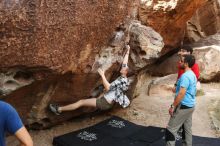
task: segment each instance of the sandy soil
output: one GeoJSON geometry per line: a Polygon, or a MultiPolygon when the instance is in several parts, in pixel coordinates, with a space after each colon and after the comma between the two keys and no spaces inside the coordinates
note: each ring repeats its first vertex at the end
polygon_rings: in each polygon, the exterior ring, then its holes
{"type": "MultiPolygon", "coordinates": [[[[137,124],[148,126],[150,125],[155,126],[165,127],[169,119],[168,109],[173,99],[172,97],[154,97],[146,96],[146,90],[144,87],[141,92],[140,96],[134,99],[130,107],[126,109],[115,109],[109,112],[105,113],[101,113],[97,115],[91,116],[85,116],[71,120],[62,124],[47,130],[35,131],[30,131],[32,137],[36,146],[52,146],[52,141],[53,137],[87,127],[103,120],[111,116],[112,115],[116,115],[123,118],[128,120],[137,124]]],[[[220,84],[203,84],[202,86],[204,91],[206,95],[197,97],[197,102],[196,109],[193,115],[193,125],[192,129],[194,135],[209,137],[217,137],[217,133],[212,123],[211,119],[209,115],[209,107],[212,106],[212,101],[216,100],[220,100],[220,84]]],[[[18,143],[12,135],[7,138],[7,146],[14,146],[18,143]]]]}

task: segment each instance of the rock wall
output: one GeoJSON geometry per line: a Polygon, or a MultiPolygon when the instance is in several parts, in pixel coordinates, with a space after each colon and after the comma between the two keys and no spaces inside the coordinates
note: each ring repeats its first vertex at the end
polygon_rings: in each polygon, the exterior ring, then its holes
{"type": "MultiPolygon", "coordinates": [[[[69,113],[57,119],[48,110],[48,104],[52,102],[63,104],[74,102],[80,99],[91,97],[94,89],[101,84],[101,80],[96,71],[98,62],[95,60],[100,60],[102,54],[108,50],[109,42],[112,38],[116,37],[114,33],[121,29],[121,24],[126,21],[133,1],[129,0],[116,1],[118,0],[104,1],[58,0],[26,0],[12,1],[4,0],[0,2],[0,60],[1,64],[0,66],[2,74],[1,85],[2,94],[1,98],[10,103],[18,110],[25,124],[31,125],[35,128],[43,128],[86,112],[83,109],[73,113],[69,113]],[[25,76],[16,79],[17,70],[21,70],[24,75],[28,74],[30,77],[26,80],[25,76]],[[16,89],[19,89],[9,95],[6,94],[16,89]],[[54,117],[57,120],[50,120],[54,117]],[[23,80],[26,84],[21,84],[23,80]]],[[[107,66],[108,73],[106,75],[108,79],[112,78],[112,73],[118,70],[119,65],[116,59],[107,66]]],[[[121,55],[123,48],[121,45],[116,48],[110,47],[109,54],[103,58],[109,57],[112,53],[121,55]]],[[[101,61],[101,65],[105,66],[105,62],[101,61]]],[[[86,109],[86,111],[93,111],[93,109],[86,109]]],[[[122,38],[121,42],[125,41],[122,38]]]]}
{"type": "Polygon", "coordinates": [[[203,38],[205,38],[211,35],[213,35],[220,31],[220,1],[218,0],[209,0],[207,3],[197,10],[195,14],[193,16],[187,23],[186,34],[185,39],[185,43],[191,43],[196,42],[203,38]]]}
{"type": "Polygon", "coordinates": [[[155,0],[141,0],[141,5],[139,9],[139,17],[142,23],[146,25],[150,26],[156,30],[158,32],[159,32],[164,39],[165,47],[162,52],[162,54],[164,54],[175,48],[180,45],[184,37],[185,33],[186,21],[188,21],[193,15],[196,12],[197,8],[201,7],[208,0],[155,0]]]}
{"type": "MultiPolygon", "coordinates": [[[[25,124],[34,129],[39,129],[47,127],[81,114],[94,111],[94,109],[88,108],[84,108],[71,112],[65,114],[61,117],[57,117],[48,111],[48,103],[57,103],[61,105],[78,101],[78,100],[97,96],[99,91],[99,87],[101,84],[101,79],[97,72],[97,68],[101,67],[107,71],[106,76],[110,81],[118,76],[118,71],[120,68],[120,63],[123,58],[125,41],[130,36],[131,40],[136,42],[136,47],[132,47],[131,54],[141,50],[143,54],[135,54],[143,57],[139,59],[144,67],[151,59],[158,58],[161,51],[164,45],[162,37],[151,28],[144,26],[138,21],[133,21],[135,8],[133,8],[135,1],[124,0],[124,1],[65,1],[46,1],[42,0],[26,1],[5,1],[0,2],[1,14],[0,20],[1,39],[0,56],[1,66],[1,98],[10,103],[17,109],[25,124]],[[155,40],[156,36],[159,39],[155,40]],[[150,34],[146,36],[143,34],[150,34]]],[[[134,77],[132,86],[135,86],[135,75],[134,77]]],[[[135,66],[131,69],[135,70],[140,69],[135,66]]],[[[136,60],[133,59],[134,65],[136,60]]]]}
{"type": "Polygon", "coordinates": [[[0,68],[1,75],[0,84],[1,94],[0,98],[10,103],[17,109],[25,124],[35,129],[39,129],[49,127],[60,122],[85,113],[94,111],[94,109],[88,108],[82,108],[76,111],[66,113],[59,117],[54,115],[48,111],[48,103],[57,103],[60,105],[75,102],[82,99],[98,96],[101,83],[101,79],[97,73],[97,68],[101,67],[106,70],[107,79],[111,81],[117,77],[121,62],[125,51],[124,44],[129,42],[131,49],[131,56],[129,60],[129,66],[132,72],[133,83],[129,94],[131,98],[136,95],[136,91],[135,87],[138,79],[136,73],[154,63],[156,59],[173,49],[182,42],[184,34],[185,23],[192,15],[206,0],[173,0],[167,1],[111,0],[94,0],[90,1],[84,0],[2,0],[0,3],[0,68]]]}
{"type": "Polygon", "coordinates": [[[111,37],[112,33],[125,19],[128,14],[129,8],[131,1],[127,0],[117,1],[118,0],[104,1],[95,1],[67,0],[55,0],[57,1],[49,0],[47,1],[43,0],[27,0],[13,1],[3,0],[0,5],[1,13],[0,21],[1,35],[0,60],[1,64],[0,67],[6,67],[22,65],[29,67],[37,67],[42,66],[51,69],[60,73],[69,71],[78,72],[85,70],[89,65],[91,67],[96,55],[108,41],[111,37]]]}

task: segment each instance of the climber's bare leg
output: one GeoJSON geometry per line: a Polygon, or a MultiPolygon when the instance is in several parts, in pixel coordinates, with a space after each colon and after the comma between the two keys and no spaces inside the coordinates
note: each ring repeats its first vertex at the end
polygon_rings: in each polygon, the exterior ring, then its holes
{"type": "Polygon", "coordinates": [[[83,99],[76,102],[75,103],[64,106],[59,107],[58,110],[59,112],[68,111],[76,110],[77,109],[84,106],[91,107],[96,107],[96,99],[98,98],[92,98],[88,99],[83,99]]]}

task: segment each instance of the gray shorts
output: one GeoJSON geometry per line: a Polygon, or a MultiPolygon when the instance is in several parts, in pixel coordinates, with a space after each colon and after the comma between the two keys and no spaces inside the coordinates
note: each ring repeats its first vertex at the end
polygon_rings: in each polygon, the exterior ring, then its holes
{"type": "Polygon", "coordinates": [[[97,98],[96,101],[96,107],[101,110],[108,110],[112,108],[113,106],[113,104],[109,104],[106,99],[102,96],[101,98],[97,98]]]}

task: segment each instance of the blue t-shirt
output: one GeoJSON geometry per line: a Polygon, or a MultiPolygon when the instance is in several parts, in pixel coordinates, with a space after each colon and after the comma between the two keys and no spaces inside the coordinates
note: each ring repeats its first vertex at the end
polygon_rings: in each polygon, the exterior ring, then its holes
{"type": "Polygon", "coordinates": [[[19,129],[23,127],[22,121],[21,120],[18,114],[14,108],[10,105],[7,103],[0,101],[0,146],[5,146],[5,133],[6,131],[12,134],[15,134],[19,129]]]}
{"type": "Polygon", "coordinates": [[[185,88],[186,89],[186,93],[184,97],[181,102],[181,104],[189,107],[194,107],[195,105],[196,88],[197,79],[194,73],[192,73],[194,72],[190,70],[188,71],[187,71],[183,74],[182,74],[177,83],[176,93],[176,97],[177,96],[179,92],[181,87],[185,88]]]}

